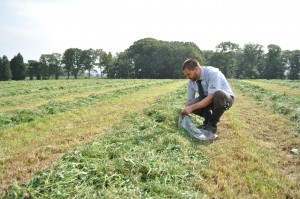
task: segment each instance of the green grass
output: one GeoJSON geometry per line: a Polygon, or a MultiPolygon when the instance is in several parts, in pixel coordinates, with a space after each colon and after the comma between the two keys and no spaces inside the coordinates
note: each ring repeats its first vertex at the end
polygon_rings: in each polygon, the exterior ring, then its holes
{"type": "MultiPolygon", "coordinates": [[[[41,114],[42,118],[36,118],[35,120],[9,126],[0,129],[0,190],[3,190],[12,180],[22,181],[32,175],[34,171],[53,161],[63,154],[68,152],[75,147],[79,145],[95,139],[96,137],[107,133],[111,126],[129,112],[136,111],[152,103],[155,98],[171,90],[175,90],[178,86],[182,86],[185,82],[176,80],[123,80],[123,83],[127,85],[126,87],[118,86],[113,90],[111,90],[111,94],[102,94],[106,97],[100,98],[86,97],[87,104],[80,106],[73,103],[77,101],[77,97],[61,105],[70,107],[64,111],[60,111],[45,115],[41,114]],[[135,85],[142,84],[139,88],[127,90],[129,84],[135,85]],[[114,90],[120,90],[119,94],[114,94],[114,90]]],[[[33,103],[34,109],[39,111],[38,107],[33,103]]],[[[112,80],[111,85],[117,82],[112,80]]]]}
{"type": "Polygon", "coordinates": [[[273,112],[281,114],[288,118],[295,123],[295,128],[300,136],[300,90],[298,89],[299,85],[299,81],[281,81],[277,80],[277,81],[273,80],[269,81],[265,80],[232,80],[231,83],[240,90],[246,95],[253,99],[257,103],[270,107],[273,111],[273,112]]]}
{"type": "MultiPolygon", "coordinates": [[[[150,81],[138,81],[116,82],[113,84],[108,85],[107,83],[104,85],[98,85],[99,81],[91,85],[84,86],[80,91],[77,87],[72,84],[67,86],[72,90],[74,86],[78,93],[89,90],[94,90],[94,93],[84,97],[78,96],[68,100],[52,100],[44,104],[28,109],[19,109],[7,111],[0,113],[0,128],[3,128],[7,126],[11,126],[23,123],[31,122],[47,116],[47,115],[62,112],[80,107],[86,106],[90,106],[103,100],[108,98],[112,98],[147,88],[157,86],[163,83],[167,83],[172,81],[159,81],[154,80],[150,81]],[[100,90],[104,88],[110,87],[113,85],[115,89],[108,92],[102,93],[96,93],[100,90]],[[127,84],[127,87],[124,86],[127,84]]],[[[45,90],[47,92],[39,94],[43,96],[46,95],[50,96],[55,97],[55,93],[57,93],[64,84],[66,82],[62,82],[61,86],[56,85],[52,87],[54,91],[45,90]]],[[[36,99],[36,95],[33,91],[35,90],[33,88],[32,93],[26,97],[26,101],[34,102],[36,99]]],[[[17,101],[18,105],[21,106],[26,102],[22,99],[21,101],[17,101]]],[[[14,87],[13,91],[16,90],[18,94],[20,90],[22,91],[24,89],[16,89],[14,87]]],[[[4,101],[1,103],[6,106],[11,105],[4,101]]],[[[63,92],[62,95],[66,96],[70,93],[63,92]]],[[[42,85],[42,87],[48,87],[50,86],[42,85]]]]}
{"type": "MultiPolygon", "coordinates": [[[[298,133],[294,130],[297,126],[297,111],[293,110],[286,112],[280,111],[279,106],[299,106],[296,86],[299,82],[290,82],[255,80],[229,80],[237,97],[232,108],[223,115],[218,126],[218,139],[211,142],[202,142],[189,137],[185,131],[177,127],[178,112],[185,104],[186,80],[124,80],[116,81],[80,80],[62,81],[60,86],[59,81],[53,81],[53,88],[44,93],[56,95],[54,99],[41,104],[42,100],[33,101],[28,111],[40,111],[51,104],[59,111],[41,113],[41,118],[5,126],[0,131],[0,178],[5,185],[9,186],[2,198],[21,198],[30,196],[34,198],[203,198],[300,198],[299,156],[290,154],[291,147],[300,147],[298,133]],[[62,86],[66,90],[76,87],[78,82],[79,93],[71,92],[69,98],[58,90],[62,86]],[[97,88],[106,92],[93,94],[84,92],[90,88],[97,88]],[[66,108],[62,112],[59,107],[66,108]],[[79,98],[77,94],[83,94],[79,98]]],[[[8,83],[7,89],[25,88],[38,90],[51,85],[40,85],[15,82],[18,86],[8,83]]],[[[24,110],[25,102],[9,106],[24,110]]],[[[30,99],[30,93],[16,94],[30,99]]],[[[196,123],[201,122],[199,118],[192,117],[196,123]]],[[[8,114],[16,111],[6,109],[8,114]]]]}
{"type": "Polygon", "coordinates": [[[122,121],[116,124],[107,135],[82,147],[78,147],[71,153],[66,155],[54,165],[37,173],[32,180],[21,186],[16,185],[8,191],[6,197],[22,197],[26,191],[33,197],[44,198],[70,198],[74,197],[81,198],[95,198],[99,197],[112,198],[126,198],[131,197],[135,198],[152,197],[198,198],[203,194],[200,189],[194,182],[201,177],[201,171],[208,165],[209,161],[207,157],[202,153],[203,144],[189,137],[182,131],[177,129],[177,115],[178,107],[181,107],[184,95],[184,89],[180,89],[173,93],[161,97],[151,106],[145,109],[141,112],[136,112],[126,116],[122,121]]]}

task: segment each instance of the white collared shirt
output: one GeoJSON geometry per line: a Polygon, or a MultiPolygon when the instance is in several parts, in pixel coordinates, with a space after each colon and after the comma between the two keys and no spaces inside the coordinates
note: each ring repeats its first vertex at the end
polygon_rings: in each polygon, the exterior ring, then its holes
{"type": "MultiPolygon", "coordinates": [[[[202,66],[201,68],[200,66],[201,74],[200,78],[204,93],[205,95],[212,94],[219,90],[223,90],[227,92],[230,95],[234,97],[235,96],[223,73],[217,68],[210,66],[202,66]]],[[[188,101],[192,100],[196,97],[196,93],[199,93],[198,86],[196,81],[189,80],[188,82],[187,95],[187,99],[188,101]]]]}

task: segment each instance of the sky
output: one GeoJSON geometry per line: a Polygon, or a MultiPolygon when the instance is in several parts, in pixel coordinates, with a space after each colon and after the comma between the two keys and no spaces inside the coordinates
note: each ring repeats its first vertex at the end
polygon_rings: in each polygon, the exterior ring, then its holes
{"type": "Polygon", "coordinates": [[[251,43],[263,45],[267,51],[267,45],[272,44],[279,45],[282,50],[293,50],[300,49],[300,0],[294,0],[191,0],[0,0],[0,56],[6,55],[10,60],[20,52],[26,62],[30,60],[39,60],[40,54],[63,53],[67,48],[94,49],[100,49],[115,54],[123,51],[130,47],[135,41],[149,37],[165,41],[172,41],[193,42],[202,50],[215,50],[217,45],[223,42],[228,41],[239,44],[241,48],[246,44],[251,43]]]}

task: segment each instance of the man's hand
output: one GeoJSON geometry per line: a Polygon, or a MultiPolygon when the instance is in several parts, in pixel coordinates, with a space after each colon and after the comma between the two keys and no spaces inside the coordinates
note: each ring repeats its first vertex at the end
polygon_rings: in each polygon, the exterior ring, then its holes
{"type": "Polygon", "coordinates": [[[181,114],[185,115],[189,115],[188,114],[192,113],[193,110],[191,106],[186,106],[182,111],[181,109],[181,114]]]}

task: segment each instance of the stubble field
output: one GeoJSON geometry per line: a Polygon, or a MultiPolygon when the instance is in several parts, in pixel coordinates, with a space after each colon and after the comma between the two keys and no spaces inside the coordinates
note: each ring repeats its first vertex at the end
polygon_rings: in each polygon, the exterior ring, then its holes
{"type": "MultiPolygon", "coordinates": [[[[0,198],[21,198],[25,197],[42,198],[185,198],[300,198],[300,155],[291,151],[300,150],[300,81],[258,80],[229,80],[237,98],[233,107],[222,116],[218,131],[219,138],[211,142],[202,142],[189,137],[185,131],[177,127],[178,113],[185,102],[186,80],[129,80],[84,79],[78,80],[0,82],[0,198]]],[[[194,123],[201,122],[199,118],[193,117],[194,123]]]]}

